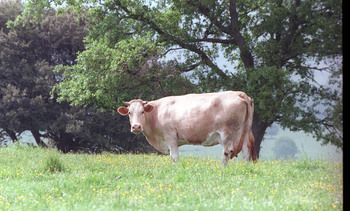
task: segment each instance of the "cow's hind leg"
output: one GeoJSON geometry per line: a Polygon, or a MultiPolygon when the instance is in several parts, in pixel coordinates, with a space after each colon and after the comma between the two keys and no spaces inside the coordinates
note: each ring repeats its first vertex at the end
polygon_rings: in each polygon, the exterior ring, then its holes
{"type": "Polygon", "coordinates": [[[220,166],[223,167],[227,165],[228,164],[229,156],[229,155],[225,148],[223,150],[223,156],[222,161],[220,166]]]}
{"type": "Polygon", "coordinates": [[[229,150],[224,148],[223,152],[223,156],[222,161],[220,166],[222,167],[227,165],[230,158],[231,159],[232,159],[234,155],[234,151],[233,150],[229,150]]]}
{"type": "Polygon", "coordinates": [[[252,161],[256,162],[256,153],[254,143],[254,138],[252,133],[250,132],[251,133],[247,133],[247,135],[246,135],[242,149],[243,156],[246,162],[247,161],[252,161]]]}
{"type": "Polygon", "coordinates": [[[221,139],[224,140],[220,143],[223,147],[223,156],[221,166],[226,166],[229,160],[235,158],[233,157],[237,157],[238,153],[242,150],[242,146],[243,142],[241,142],[242,129],[238,128],[233,128],[230,132],[224,135],[224,134],[221,135],[221,139]]]}
{"type": "Polygon", "coordinates": [[[242,149],[243,157],[245,161],[249,161],[251,156],[250,154],[250,150],[248,145],[250,144],[248,142],[244,142],[242,149]]]}
{"type": "Polygon", "coordinates": [[[223,147],[223,155],[221,165],[222,167],[227,165],[229,160],[233,158],[233,157],[237,157],[237,154],[234,149],[235,149],[234,146],[234,142],[232,141],[227,141],[223,147]]]}

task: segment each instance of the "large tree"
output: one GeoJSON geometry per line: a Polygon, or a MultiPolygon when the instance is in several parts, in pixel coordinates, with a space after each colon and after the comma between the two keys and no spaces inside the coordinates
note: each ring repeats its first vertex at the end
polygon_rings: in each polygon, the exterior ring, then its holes
{"type": "MultiPolygon", "coordinates": [[[[50,95],[50,91],[59,79],[60,75],[53,72],[54,66],[59,64],[66,65],[72,64],[76,57],[76,52],[84,50],[83,38],[87,33],[86,24],[77,22],[73,13],[63,16],[56,16],[54,10],[48,10],[44,13],[46,17],[39,23],[29,23],[26,25],[21,24],[15,25],[10,23],[24,10],[24,5],[19,1],[1,1],[1,10],[0,15],[2,22],[0,34],[0,79],[0,126],[14,141],[18,138],[16,134],[20,134],[26,130],[30,130],[38,145],[47,146],[42,140],[40,131],[48,132],[49,125],[55,122],[60,115],[66,111],[68,112],[70,108],[68,104],[59,105],[50,95]]],[[[27,20],[32,18],[28,15],[27,20]]]]}
{"type": "Polygon", "coordinates": [[[140,150],[141,146],[145,147],[138,138],[135,142],[127,142],[135,137],[128,135],[127,127],[122,127],[123,122],[126,126],[127,122],[112,112],[101,113],[91,106],[81,107],[72,107],[67,102],[58,103],[55,96],[50,95],[53,86],[62,79],[61,73],[52,72],[56,65],[70,65],[75,63],[76,53],[84,50],[83,38],[87,35],[87,24],[82,20],[77,22],[77,16],[68,11],[63,15],[56,16],[56,12],[52,9],[44,11],[45,17],[38,23],[27,21],[33,18],[29,16],[19,21],[17,25],[12,22],[24,10],[24,5],[19,1],[0,1],[0,105],[0,142],[4,142],[4,137],[8,136],[14,141],[18,140],[21,133],[26,130],[31,132],[37,144],[41,146],[46,146],[43,137],[48,139],[60,150],[64,152],[85,148],[96,151],[121,147],[127,150],[140,150]]]}
{"type": "MultiPolygon", "coordinates": [[[[284,127],[314,134],[319,139],[332,136],[332,142],[342,147],[342,115],[338,108],[342,106],[342,96],[339,90],[319,85],[315,79],[315,72],[331,73],[336,79],[342,76],[342,0],[329,1],[325,0],[182,0],[175,1],[103,0],[56,1],[37,0],[28,2],[27,14],[35,13],[39,18],[41,8],[50,7],[50,3],[70,7],[77,11],[90,11],[85,14],[94,25],[90,30],[87,48],[78,58],[78,64],[73,67],[74,71],[66,72],[65,80],[58,88],[59,97],[79,105],[93,103],[98,106],[113,108],[116,100],[120,101],[137,94],[131,92],[139,87],[129,73],[139,74],[146,58],[161,54],[166,56],[175,51],[173,62],[179,72],[192,72],[193,83],[197,84],[200,91],[216,91],[230,89],[244,91],[254,99],[255,107],[253,130],[258,155],[260,146],[267,128],[274,122],[278,122],[284,127]],[[322,112],[326,106],[330,111],[322,112]]],[[[148,91],[146,80],[141,92],[137,92],[139,96],[148,91]]],[[[169,77],[160,77],[166,79],[164,83],[170,83],[169,77]]],[[[145,78],[152,81],[152,73],[145,78]]]]}

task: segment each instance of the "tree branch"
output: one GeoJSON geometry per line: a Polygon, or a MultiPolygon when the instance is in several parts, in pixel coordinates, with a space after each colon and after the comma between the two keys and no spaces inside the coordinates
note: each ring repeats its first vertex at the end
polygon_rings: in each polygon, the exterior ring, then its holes
{"type": "MultiPolygon", "coordinates": [[[[294,5],[292,7],[292,14],[289,21],[290,21],[289,27],[287,31],[286,35],[282,44],[282,55],[284,55],[288,54],[290,50],[289,47],[292,41],[296,31],[298,28],[299,23],[296,10],[299,5],[300,7],[300,0],[296,0],[294,5]]],[[[283,62],[282,60],[281,62],[283,62]]]]}
{"type": "Polygon", "coordinates": [[[244,38],[240,32],[238,16],[236,5],[236,0],[230,0],[230,4],[229,8],[230,12],[230,16],[231,22],[229,27],[231,32],[232,37],[235,39],[240,50],[240,56],[244,64],[245,68],[253,68],[254,66],[254,60],[249,48],[244,38]]]}
{"type": "Polygon", "coordinates": [[[229,6],[231,22],[229,26],[225,26],[220,23],[211,13],[212,13],[211,9],[205,6],[198,1],[197,0],[193,0],[191,1],[187,1],[188,4],[192,6],[197,7],[200,13],[207,17],[215,26],[223,32],[232,37],[233,37],[234,42],[228,44],[237,44],[240,50],[240,56],[246,68],[253,68],[254,66],[254,60],[249,48],[246,43],[245,40],[240,32],[239,28],[239,24],[238,15],[236,8],[236,0],[231,0],[230,3],[230,8],[229,6]]]}
{"type": "Polygon", "coordinates": [[[211,11],[210,8],[207,7],[202,4],[197,0],[191,0],[186,2],[193,7],[197,7],[198,8],[200,13],[207,17],[210,21],[212,23],[219,29],[223,32],[229,35],[231,34],[229,27],[223,25],[214,17],[216,16],[211,15],[211,11]]]}
{"type": "Polygon", "coordinates": [[[198,39],[190,40],[190,42],[207,42],[214,43],[229,44],[237,44],[237,42],[233,39],[228,39],[230,40],[225,39],[209,38],[201,38],[203,39],[198,39]]]}
{"type": "Polygon", "coordinates": [[[186,72],[188,72],[194,69],[200,65],[202,63],[200,62],[193,64],[185,68],[181,68],[181,71],[186,72]]]}
{"type": "Polygon", "coordinates": [[[160,35],[165,37],[167,40],[171,40],[183,48],[187,49],[193,52],[198,54],[202,60],[202,62],[212,68],[219,76],[223,78],[227,78],[227,75],[215,64],[213,62],[208,56],[207,54],[200,49],[195,45],[189,44],[174,36],[161,29],[156,23],[142,13],[137,14],[132,12],[125,6],[119,1],[115,1],[116,5],[120,7],[122,10],[128,14],[130,18],[146,23],[154,30],[160,35]]]}
{"type": "Polygon", "coordinates": [[[252,12],[258,9],[264,5],[267,1],[268,0],[263,1],[263,2],[259,4],[255,7],[248,11],[243,14],[243,15],[247,15],[252,12]]]}
{"type": "Polygon", "coordinates": [[[165,51],[162,55],[163,56],[164,56],[171,51],[181,50],[184,48],[169,48],[169,49],[165,51]]]}

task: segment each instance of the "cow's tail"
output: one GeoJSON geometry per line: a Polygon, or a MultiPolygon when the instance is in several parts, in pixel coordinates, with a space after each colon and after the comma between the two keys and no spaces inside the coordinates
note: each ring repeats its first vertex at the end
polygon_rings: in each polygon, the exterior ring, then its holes
{"type": "Polygon", "coordinates": [[[252,130],[253,119],[254,109],[254,104],[251,98],[244,93],[240,93],[239,96],[239,97],[243,98],[247,108],[243,131],[241,140],[248,141],[248,143],[242,143],[247,146],[249,151],[249,160],[253,160],[255,162],[257,159],[257,157],[254,142],[254,138],[252,130]]]}

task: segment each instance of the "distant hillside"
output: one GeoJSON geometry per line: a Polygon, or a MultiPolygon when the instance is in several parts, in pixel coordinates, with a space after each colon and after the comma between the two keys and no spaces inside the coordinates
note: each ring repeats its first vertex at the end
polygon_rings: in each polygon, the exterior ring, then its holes
{"type": "MultiPolygon", "coordinates": [[[[282,130],[278,125],[274,125],[273,127],[268,129],[264,140],[261,145],[260,159],[269,160],[274,160],[275,158],[272,151],[272,148],[276,139],[280,137],[289,137],[294,140],[299,151],[300,152],[297,157],[300,159],[312,159],[312,160],[325,158],[324,159],[332,161],[342,161],[343,154],[341,150],[337,150],[336,146],[330,145],[322,146],[317,140],[310,135],[303,132],[293,132],[289,130],[282,130]],[[274,130],[273,135],[270,135],[270,130],[274,130]]],[[[180,155],[187,155],[194,154],[192,155],[211,156],[221,158],[222,152],[222,147],[219,145],[211,147],[195,146],[188,145],[179,147],[180,155]]],[[[238,159],[242,159],[241,152],[238,159]]]]}
{"type": "Polygon", "coordinates": [[[276,139],[286,136],[293,139],[299,151],[298,158],[303,159],[307,158],[308,159],[321,159],[323,158],[327,160],[336,161],[342,161],[343,154],[341,150],[336,148],[335,146],[331,145],[322,146],[320,142],[317,142],[315,138],[303,132],[293,132],[289,130],[285,130],[279,129],[278,133],[272,137],[268,135],[265,136],[265,139],[262,144],[261,154],[261,158],[266,159],[273,159],[272,148],[274,144],[276,139]]]}

